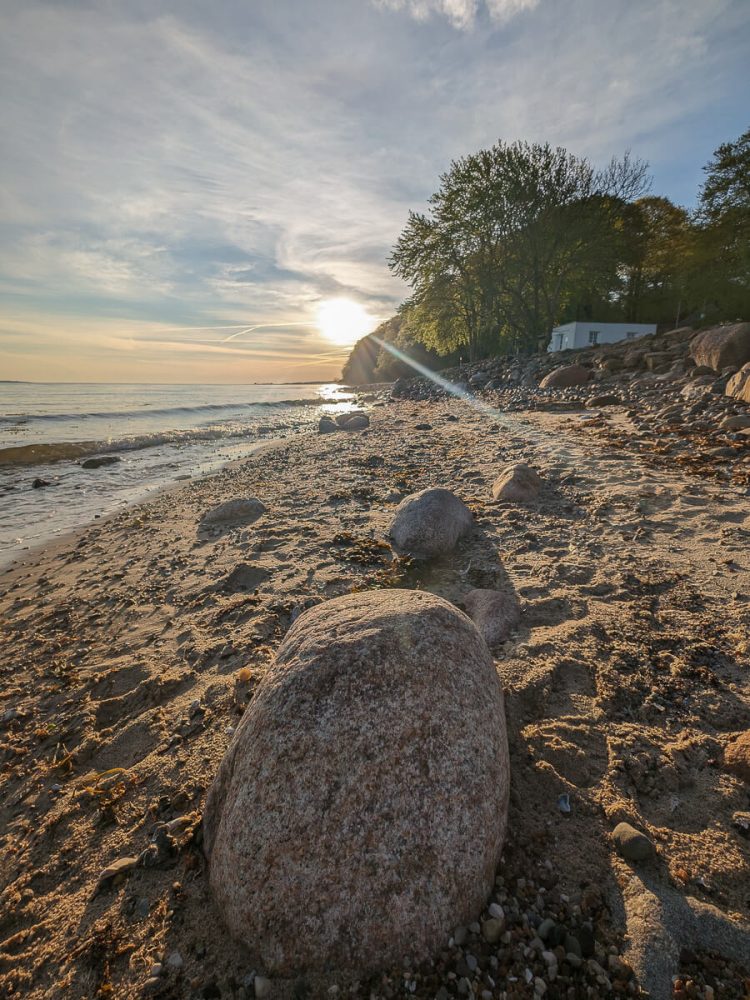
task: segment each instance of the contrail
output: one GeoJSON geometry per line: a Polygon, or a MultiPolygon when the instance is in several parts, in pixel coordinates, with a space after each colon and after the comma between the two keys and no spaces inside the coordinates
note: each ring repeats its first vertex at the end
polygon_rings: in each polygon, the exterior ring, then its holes
{"type": "Polygon", "coordinates": [[[259,329],[284,328],[295,326],[306,326],[311,325],[305,321],[295,321],[297,322],[259,324],[241,329],[237,332],[226,337],[220,342],[226,343],[235,339],[245,334],[259,329]]]}

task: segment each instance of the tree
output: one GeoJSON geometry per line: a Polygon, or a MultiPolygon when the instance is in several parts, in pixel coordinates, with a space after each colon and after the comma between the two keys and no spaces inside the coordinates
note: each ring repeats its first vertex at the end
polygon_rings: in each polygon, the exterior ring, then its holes
{"type": "Polygon", "coordinates": [[[392,270],[412,285],[412,319],[436,347],[465,343],[471,360],[494,350],[535,348],[540,336],[548,334],[581,286],[607,282],[616,273],[622,250],[622,236],[616,224],[625,203],[644,191],[646,166],[625,156],[598,173],[587,161],[547,144],[501,143],[453,162],[429,202],[429,214],[411,213],[390,260],[392,270]]]}
{"type": "Polygon", "coordinates": [[[622,272],[623,286],[621,296],[623,319],[636,322],[676,323],[695,306],[690,287],[695,253],[695,232],[688,211],[663,197],[650,196],[638,199],[629,206],[625,219],[626,235],[630,248],[630,258],[622,272]]]}
{"type": "Polygon", "coordinates": [[[700,266],[696,272],[697,286],[703,292],[704,312],[732,318],[737,317],[750,318],[750,128],[735,141],[722,144],[716,150],[711,161],[704,168],[706,179],[701,189],[699,207],[695,219],[699,232],[699,248],[700,266]]]}

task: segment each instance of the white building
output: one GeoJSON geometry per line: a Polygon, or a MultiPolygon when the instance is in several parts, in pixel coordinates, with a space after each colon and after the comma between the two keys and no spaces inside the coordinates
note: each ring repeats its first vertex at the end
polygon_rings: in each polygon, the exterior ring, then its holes
{"type": "Polygon", "coordinates": [[[633,339],[656,332],[656,324],[630,323],[605,323],[584,321],[586,322],[573,322],[559,326],[553,329],[547,352],[555,352],[563,350],[588,348],[600,344],[608,344],[633,339]]]}

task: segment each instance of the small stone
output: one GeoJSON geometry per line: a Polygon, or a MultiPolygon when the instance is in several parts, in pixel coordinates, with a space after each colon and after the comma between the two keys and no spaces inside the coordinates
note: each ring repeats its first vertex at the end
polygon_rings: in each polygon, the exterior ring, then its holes
{"type": "Polygon", "coordinates": [[[272,990],[272,984],[271,980],[265,977],[256,975],[254,982],[255,997],[261,998],[270,997],[272,990]]]}
{"type": "Polygon", "coordinates": [[[465,944],[468,939],[468,929],[464,926],[459,925],[455,928],[452,936],[455,944],[461,947],[465,944]]]}
{"type": "Polygon", "coordinates": [[[503,934],[505,925],[504,921],[496,918],[491,918],[483,922],[481,930],[482,935],[487,943],[494,944],[499,941],[503,934]]]}
{"type": "Polygon", "coordinates": [[[119,463],[121,459],[115,456],[103,456],[95,458],[90,458],[85,460],[80,463],[82,468],[87,469],[94,469],[119,463]]]}
{"type": "Polygon", "coordinates": [[[505,915],[503,908],[497,903],[493,903],[489,905],[488,911],[491,917],[504,921],[505,915]]]}
{"type": "Polygon", "coordinates": [[[161,963],[155,963],[151,968],[150,973],[149,973],[151,977],[157,977],[161,976],[163,971],[163,967],[161,963]]]}
{"type": "Polygon", "coordinates": [[[266,512],[266,507],[261,501],[255,498],[237,498],[223,503],[211,509],[204,514],[200,521],[200,528],[224,528],[248,525],[254,522],[266,512]]]}
{"type": "Polygon", "coordinates": [[[615,828],[612,834],[613,840],[621,856],[630,861],[642,861],[651,857],[654,853],[654,846],[647,836],[626,822],[621,822],[615,828]]]}
{"type": "Polygon", "coordinates": [[[577,937],[568,933],[564,940],[564,946],[565,950],[568,955],[571,953],[578,957],[581,957],[582,953],[581,945],[577,937]]]}
{"type": "Polygon", "coordinates": [[[106,887],[110,884],[115,885],[119,885],[138,863],[137,857],[123,857],[115,861],[105,868],[100,874],[97,886],[97,891],[106,887]]]}
{"type": "Polygon", "coordinates": [[[531,467],[524,463],[516,463],[505,468],[492,485],[492,494],[495,499],[518,503],[524,503],[537,499],[541,491],[543,483],[540,477],[531,467]]]}
{"type": "Polygon", "coordinates": [[[172,968],[177,969],[182,968],[184,961],[179,951],[174,951],[166,958],[166,964],[172,968]]]}
{"type": "Polygon", "coordinates": [[[546,942],[555,926],[555,922],[550,918],[546,918],[541,923],[537,929],[537,934],[542,941],[546,942]]]}
{"type": "Polygon", "coordinates": [[[539,977],[534,978],[534,991],[535,995],[539,996],[543,996],[547,990],[547,985],[545,981],[539,977]]]}
{"type": "Polygon", "coordinates": [[[507,639],[520,620],[520,604],[514,591],[499,591],[484,589],[474,589],[465,595],[463,602],[467,612],[489,646],[495,645],[507,639]]]}

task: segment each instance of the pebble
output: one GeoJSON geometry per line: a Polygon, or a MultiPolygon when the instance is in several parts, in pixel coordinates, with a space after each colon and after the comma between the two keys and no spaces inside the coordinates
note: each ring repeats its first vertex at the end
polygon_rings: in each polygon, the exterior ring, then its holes
{"type": "Polygon", "coordinates": [[[454,943],[460,947],[464,945],[468,939],[468,929],[464,926],[459,926],[454,929],[453,938],[454,943]]]}
{"type": "Polygon", "coordinates": [[[481,930],[482,936],[488,943],[493,944],[499,942],[504,931],[505,925],[504,920],[496,918],[491,918],[483,922],[481,930]]]}
{"type": "Polygon", "coordinates": [[[617,825],[612,833],[613,840],[621,856],[627,860],[634,861],[642,861],[651,857],[654,853],[654,846],[647,836],[626,822],[622,822],[617,825]]]}
{"type": "Polygon", "coordinates": [[[100,874],[97,886],[97,890],[101,889],[110,884],[115,885],[119,884],[132,870],[137,864],[139,860],[135,857],[124,857],[118,859],[105,868],[100,874]]]}
{"type": "Polygon", "coordinates": [[[265,977],[256,975],[254,981],[254,989],[256,998],[261,998],[270,997],[272,990],[272,984],[271,980],[265,977]]]}
{"type": "Polygon", "coordinates": [[[549,918],[545,918],[539,925],[537,929],[537,933],[540,939],[546,942],[555,927],[555,922],[549,918]]]}

